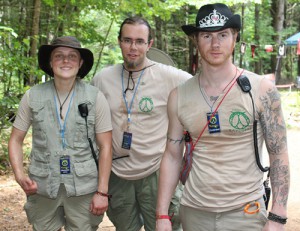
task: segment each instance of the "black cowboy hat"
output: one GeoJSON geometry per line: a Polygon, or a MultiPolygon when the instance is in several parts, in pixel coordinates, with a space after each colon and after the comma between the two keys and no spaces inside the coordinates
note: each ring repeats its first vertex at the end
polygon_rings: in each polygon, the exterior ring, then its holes
{"type": "Polygon", "coordinates": [[[234,28],[238,29],[238,32],[241,28],[241,22],[240,15],[237,14],[233,15],[229,8],[224,4],[220,3],[216,3],[214,4],[210,4],[202,6],[197,13],[195,26],[193,25],[184,25],[183,24],[182,29],[187,35],[191,35],[195,32],[200,31],[211,32],[218,31],[229,28],[234,28]]]}
{"type": "Polygon", "coordinates": [[[64,37],[59,37],[53,40],[50,45],[44,45],[40,46],[38,53],[38,62],[40,67],[44,72],[53,77],[54,74],[50,65],[50,60],[51,54],[54,49],[58,47],[69,47],[75,49],[79,51],[82,59],[83,59],[83,63],[81,67],[78,72],[77,76],[81,78],[85,77],[89,72],[91,69],[93,65],[94,59],[93,54],[89,49],[83,48],[82,48],[80,43],[75,37],[69,36],[62,36],[64,37]]]}

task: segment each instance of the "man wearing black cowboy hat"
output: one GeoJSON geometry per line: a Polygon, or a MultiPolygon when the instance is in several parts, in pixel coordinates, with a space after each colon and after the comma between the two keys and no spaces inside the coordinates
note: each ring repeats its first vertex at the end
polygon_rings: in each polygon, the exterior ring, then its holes
{"type": "Polygon", "coordinates": [[[266,231],[283,230],[287,219],[287,203],[289,187],[289,165],[285,124],[281,107],[280,96],[275,86],[268,80],[254,73],[236,67],[232,62],[232,56],[241,26],[240,15],[233,15],[227,6],[222,3],[203,5],[198,12],[195,25],[186,25],[182,26],[183,31],[195,42],[201,56],[201,72],[172,91],[169,96],[168,105],[169,126],[168,131],[169,140],[161,163],[157,209],[157,231],[171,231],[171,225],[169,221],[168,207],[171,196],[179,178],[184,182],[185,186],[181,200],[180,214],[183,230],[189,231],[234,230],[262,230],[266,231]],[[273,201],[268,217],[264,201],[263,173],[266,169],[259,165],[264,141],[266,144],[269,156],[273,201]],[[184,144],[172,142],[181,139],[184,130],[191,140],[185,163],[183,170],[188,171],[181,171],[182,159],[181,150],[184,144]]]}
{"type": "Polygon", "coordinates": [[[109,106],[103,94],[96,88],[80,80],[86,76],[93,66],[93,55],[91,51],[81,47],[80,43],[75,37],[65,36],[54,39],[50,45],[43,45],[39,48],[38,59],[40,68],[47,74],[54,78],[49,81],[35,86],[26,92],[21,101],[16,119],[14,123],[9,143],[9,156],[16,180],[27,195],[27,201],[24,207],[29,221],[35,231],[58,230],[64,226],[65,230],[92,231],[97,230],[99,225],[108,206],[108,181],[110,176],[112,155],[111,148],[111,134],[112,127],[109,106]],[[32,124],[32,147],[28,175],[24,172],[22,146],[28,130],[32,124]],[[97,150],[97,146],[101,147],[99,153],[94,152],[95,159],[90,149],[97,150]],[[78,111],[81,106],[85,108],[84,112],[78,111]]]}

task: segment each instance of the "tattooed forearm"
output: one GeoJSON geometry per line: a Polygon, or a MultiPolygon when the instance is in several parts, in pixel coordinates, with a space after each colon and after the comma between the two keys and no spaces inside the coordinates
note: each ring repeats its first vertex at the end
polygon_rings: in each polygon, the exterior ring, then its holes
{"type": "Polygon", "coordinates": [[[170,138],[168,135],[167,138],[168,142],[171,142],[175,144],[178,143],[180,145],[183,141],[183,137],[180,138],[182,139],[176,139],[170,138]]]}
{"type": "Polygon", "coordinates": [[[286,206],[287,204],[289,189],[289,166],[282,164],[284,162],[278,159],[277,159],[271,163],[271,167],[270,176],[272,185],[273,195],[273,202],[275,202],[280,205],[286,206]]]}
{"type": "Polygon", "coordinates": [[[274,89],[269,89],[265,96],[260,97],[260,100],[265,110],[260,115],[260,120],[268,149],[271,154],[280,154],[282,150],[286,148],[287,143],[286,142],[286,129],[282,111],[281,108],[280,96],[278,92],[274,89]]]}
{"type": "Polygon", "coordinates": [[[281,107],[280,96],[275,86],[269,89],[268,90],[265,95],[264,95],[259,98],[262,105],[263,109],[259,116],[265,140],[266,145],[270,156],[270,174],[272,189],[272,193],[273,203],[286,208],[287,204],[289,189],[290,174],[289,171],[287,149],[287,143],[286,130],[285,123],[281,107]]]}

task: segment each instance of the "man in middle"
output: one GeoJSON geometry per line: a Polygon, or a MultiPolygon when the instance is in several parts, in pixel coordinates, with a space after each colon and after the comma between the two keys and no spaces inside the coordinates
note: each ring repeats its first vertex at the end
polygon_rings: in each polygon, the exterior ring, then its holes
{"type": "MultiPolygon", "coordinates": [[[[184,82],[192,76],[186,72],[172,67],[149,60],[146,55],[153,43],[150,24],[144,19],[139,17],[132,17],[124,20],[120,28],[118,39],[124,63],[105,68],[94,77],[92,84],[98,87],[104,94],[107,99],[111,109],[113,129],[113,156],[112,171],[109,184],[109,194],[113,195],[107,214],[109,218],[113,223],[117,231],[139,231],[143,225],[146,231],[154,231],[156,220],[156,207],[158,180],[158,171],[166,143],[168,123],[167,108],[167,102],[170,91],[180,84],[184,82]]],[[[180,230],[179,223],[175,221],[173,230],[180,230]]],[[[178,194],[182,195],[178,192],[174,194],[174,199],[178,201],[178,194]]],[[[182,142],[181,139],[173,142],[182,142]]]]}

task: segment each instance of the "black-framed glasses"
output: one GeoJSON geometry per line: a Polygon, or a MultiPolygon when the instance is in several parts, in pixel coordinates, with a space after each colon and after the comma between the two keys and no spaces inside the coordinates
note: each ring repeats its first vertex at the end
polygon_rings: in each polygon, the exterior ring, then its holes
{"type": "Polygon", "coordinates": [[[143,46],[148,44],[148,42],[147,42],[143,39],[135,39],[127,38],[123,38],[120,40],[125,46],[129,46],[128,47],[133,45],[134,43],[135,45],[135,46],[139,47],[143,47],[143,46]]]}

